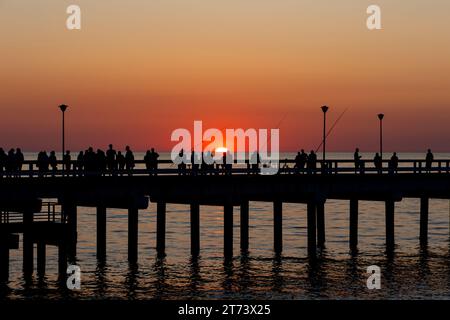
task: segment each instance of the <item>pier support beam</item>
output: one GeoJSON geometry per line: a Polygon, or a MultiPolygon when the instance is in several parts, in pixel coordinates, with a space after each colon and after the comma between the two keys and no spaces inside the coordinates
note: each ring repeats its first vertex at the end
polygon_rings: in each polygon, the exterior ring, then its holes
{"type": "Polygon", "coordinates": [[[166,203],[164,202],[157,202],[157,253],[158,257],[164,257],[165,255],[165,247],[166,219],[166,203]]]}
{"type": "Polygon", "coordinates": [[[97,208],[97,259],[102,260],[106,259],[106,214],[107,210],[106,207],[101,206],[97,208]]]}
{"type": "Polygon", "coordinates": [[[66,243],[62,242],[61,241],[58,245],[58,269],[59,279],[66,279],[67,273],[67,247],[66,243]]]}
{"type": "Polygon", "coordinates": [[[37,272],[40,277],[44,276],[45,275],[46,265],[46,243],[41,241],[37,243],[37,272]]]}
{"type": "Polygon", "coordinates": [[[137,262],[138,254],[138,209],[135,207],[130,207],[128,210],[128,261],[131,263],[135,263],[137,262]]]}
{"type": "Polygon", "coordinates": [[[224,207],[224,256],[227,261],[233,257],[233,205],[231,204],[226,204],[224,207]]]}
{"type": "Polygon", "coordinates": [[[68,254],[73,261],[76,256],[77,236],[77,208],[76,204],[66,200],[67,201],[64,201],[62,205],[62,209],[68,220],[69,228],[69,237],[68,250],[68,254]]]}
{"type": "Polygon", "coordinates": [[[349,243],[351,252],[352,251],[356,251],[357,250],[358,240],[358,200],[356,199],[351,199],[350,202],[350,220],[349,229],[350,239],[349,243]]]}
{"type": "Polygon", "coordinates": [[[191,255],[194,256],[198,256],[200,252],[200,207],[198,203],[191,203],[190,208],[191,231],[191,255]]]}
{"type": "Polygon", "coordinates": [[[23,231],[23,272],[25,277],[30,277],[33,273],[33,264],[34,258],[33,245],[32,232],[33,216],[33,212],[28,211],[23,214],[24,233],[23,231]]]}
{"type": "Polygon", "coordinates": [[[249,201],[244,201],[241,203],[240,210],[240,240],[241,252],[245,252],[244,253],[248,252],[249,246],[249,201]]]}
{"type": "Polygon", "coordinates": [[[386,246],[388,250],[389,250],[393,249],[395,245],[394,228],[394,221],[395,203],[393,200],[389,200],[385,202],[385,213],[386,219],[385,217],[386,229],[386,246]]]}
{"type": "Polygon", "coordinates": [[[273,203],[274,225],[274,250],[276,254],[281,254],[282,250],[282,202],[280,201],[276,201],[273,203]]]}
{"type": "MultiPolygon", "coordinates": [[[[9,247],[8,249],[7,243],[3,243],[3,241],[0,244],[0,282],[4,282],[8,280],[9,276],[9,247]]],[[[3,240],[4,239],[0,239],[1,240],[3,240]]]]}
{"type": "Polygon", "coordinates": [[[323,249],[325,246],[325,209],[324,202],[318,202],[316,206],[317,222],[317,239],[318,243],[317,244],[319,248],[323,249]]]}
{"type": "Polygon", "coordinates": [[[307,203],[307,237],[308,257],[311,258],[315,258],[316,256],[316,248],[317,250],[316,243],[316,203],[312,201],[311,201],[307,203]]]}
{"type": "Polygon", "coordinates": [[[420,245],[422,246],[426,246],[428,241],[428,226],[429,206],[429,198],[427,197],[422,197],[420,201],[420,245]]]}

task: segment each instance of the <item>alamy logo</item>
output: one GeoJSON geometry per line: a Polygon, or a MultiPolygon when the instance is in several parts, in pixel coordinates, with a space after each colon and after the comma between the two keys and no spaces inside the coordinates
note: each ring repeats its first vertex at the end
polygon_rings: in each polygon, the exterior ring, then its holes
{"type": "Polygon", "coordinates": [[[368,289],[370,290],[377,289],[381,289],[381,270],[379,266],[373,265],[368,267],[367,268],[367,273],[370,274],[370,275],[367,280],[366,284],[368,289]]]}
{"type": "Polygon", "coordinates": [[[171,159],[176,164],[201,164],[204,162],[209,165],[214,164],[234,163],[243,164],[247,163],[256,165],[261,164],[260,174],[272,175],[278,173],[279,163],[279,129],[255,129],[251,128],[247,129],[226,129],[224,138],[222,131],[216,128],[211,128],[204,131],[202,121],[194,121],[194,128],[193,133],[187,129],[183,128],[179,128],[173,131],[171,137],[171,141],[178,141],[171,151],[171,159]],[[207,146],[203,147],[206,142],[207,146]]]}
{"type": "Polygon", "coordinates": [[[69,265],[67,269],[67,274],[68,276],[66,284],[68,289],[73,290],[80,290],[81,288],[81,269],[79,266],[75,265],[69,265]]]}

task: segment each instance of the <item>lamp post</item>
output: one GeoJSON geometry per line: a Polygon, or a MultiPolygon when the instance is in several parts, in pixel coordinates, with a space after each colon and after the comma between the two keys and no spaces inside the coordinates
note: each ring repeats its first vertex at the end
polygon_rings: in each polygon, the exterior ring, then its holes
{"type": "Polygon", "coordinates": [[[323,112],[324,117],[323,118],[323,155],[322,160],[323,158],[323,163],[325,166],[326,152],[326,112],[328,111],[329,107],[327,106],[322,106],[321,108],[323,112]]]}
{"type": "Polygon", "coordinates": [[[380,154],[381,160],[383,157],[383,128],[382,124],[383,122],[384,114],[380,113],[379,115],[378,113],[378,117],[380,121],[380,130],[379,134],[380,134],[379,140],[380,146],[380,154]]]}
{"type": "MultiPolygon", "coordinates": [[[[64,104],[63,104],[59,106],[59,107],[62,112],[62,160],[64,159],[65,149],[65,111],[67,110],[68,106],[64,104]]],[[[64,160],[63,162],[63,170],[65,169],[64,160]]]]}

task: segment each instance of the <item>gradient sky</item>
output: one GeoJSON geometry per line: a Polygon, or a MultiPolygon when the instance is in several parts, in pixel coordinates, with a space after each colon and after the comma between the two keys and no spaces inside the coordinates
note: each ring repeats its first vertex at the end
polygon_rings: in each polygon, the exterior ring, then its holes
{"type": "Polygon", "coordinates": [[[285,115],[280,125],[281,148],[286,151],[316,148],[320,142],[322,129],[321,104],[331,106],[328,116],[330,126],[344,109],[350,108],[327,141],[328,150],[349,151],[358,145],[362,151],[375,151],[378,144],[378,112],[385,112],[385,150],[422,151],[429,146],[436,151],[450,151],[450,1],[446,0],[371,0],[126,0],[67,1],[57,0],[0,0],[0,145],[4,148],[19,146],[26,150],[60,149],[60,114],[56,106],[64,102],[71,107],[67,112],[67,146],[72,150],[113,143],[120,148],[128,143],[137,151],[153,146],[160,150],[170,150],[174,144],[170,140],[171,131],[179,127],[192,128],[194,120],[203,120],[205,127],[226,128],[275,128],[285,115]],[[66,9],[69,4],[79,4],[82,10],[82,31],[70,31],[65,28],[66,9]],[[370,32],[366,27],[366,7],[371,4],[381,5],[383,30],[370,32]]]}

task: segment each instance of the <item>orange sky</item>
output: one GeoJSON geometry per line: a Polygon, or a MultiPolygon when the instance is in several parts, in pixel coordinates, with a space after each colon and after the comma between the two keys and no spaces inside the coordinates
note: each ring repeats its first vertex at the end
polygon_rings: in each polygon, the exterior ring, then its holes
{"type": "Polygon", "coordinates": [[[19,146],[26,150],[60,149],[60,116],[57,105],[67,103],[67,146],[74,151],[92,144],[95,148],[112,142],[119,147],[129,143],[137,151],[153,146],[160,150],[170,150],[174,144],[170,140],[171,131],[179,127],[192,128],[194,120],[203,120],[205,128],[274,128],[286,114],[280,126],[280,142],[282,150],[313,149],[320,143],[322,128],[321,104],[330,105],[329,126],[347,106],[348,110],[327,143],[329,150],[347,151],[359,146],[362,151],[376,151],[378,143],[378,112],[385,112],[385,150],[420,151],[428,147],[441,151],[449,151],[450,121],[450,2],[446,0],[373,1],[357,0],[226,0],[142,0],[50,1],[0,0],[0,110],[1,114],[0,147],[19,146]],[[77,3],[82,8],[82,31],[70,31],[65,28],[66,6],[77,3]],[[383,30],[370,32],[366,27],[366,7],[374,3],[381,5],[383,30]]]}

